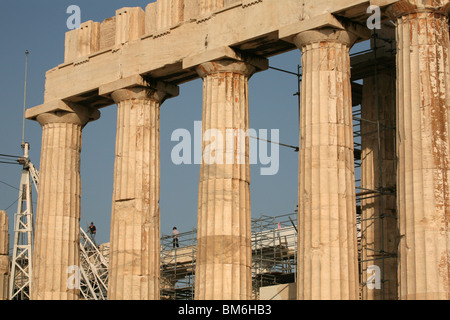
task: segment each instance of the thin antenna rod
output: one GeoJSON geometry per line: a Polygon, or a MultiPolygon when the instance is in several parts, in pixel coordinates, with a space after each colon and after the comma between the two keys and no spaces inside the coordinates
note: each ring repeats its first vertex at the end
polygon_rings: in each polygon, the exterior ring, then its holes
{"type": "Polygon", "coordinates": [[[23,115],[22,137],[21,146],[23,149],[25,146],[25,136],[24,138],[25,132],[25,118],[26,102],[27,84],[27,76],[28,62],[28,58],[29,52],[27,49],[25,52],[26,57],[25,66],[25,75],[24,94],[23,115]]]}

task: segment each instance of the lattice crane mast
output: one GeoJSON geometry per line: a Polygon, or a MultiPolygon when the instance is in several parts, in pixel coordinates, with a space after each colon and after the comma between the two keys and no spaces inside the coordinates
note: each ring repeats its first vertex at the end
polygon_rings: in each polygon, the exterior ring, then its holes
{"type": "Polygon", "coordinates": [[[29,144],[25,142],[22,146],[24,150],[24,156],[17,160],[22,166],[17,210],[14,219],[14,236],[13,251],[11,265],[11,272],[9,288],[9,296],[11,300],[26,300],[30,299],[30,288],[32,284],[31,276],[33,264],[32,259],[33,235],[33,217],[32,194],[30,179],[31,176],[37,190],[38,183],[38,175],[37,171],[31,163],[29,159],[29,144]]]}

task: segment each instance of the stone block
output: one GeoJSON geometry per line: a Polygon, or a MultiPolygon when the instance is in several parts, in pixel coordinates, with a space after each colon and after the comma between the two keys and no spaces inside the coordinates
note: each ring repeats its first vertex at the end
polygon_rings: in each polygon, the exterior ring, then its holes
{"type": "Polygon", "coordinates": [[[100,23],[91,21],[88,21],[81,24],[80,28],[70,31],[66,33],[65,42],[65,62],[67,62],[86,57],[91,54],[100,50],[100,23]]]}
{"type": "Polygon", "coordinates": [[[108,48],[111,48],[115,46],[116,28],[116,18],[115,16],[104,20],[100,25],[100,51],[104,50],[108,48]]]}
{"type": "Polygon", "coordinates": [[[117,46],[133,41],[137,40],[145,34],[145,13],[143,9],[139,7],[125,7],[127,8],[122,8],[116,11],[116,39],[115,43],[117,46]]]}
{"type": "Polygon", "coordinates": [[[287,284],[284,284],[271,286],[261,287],[260,290],[260,300],[296,300],[296,295],[297,297],[296,290],[297,292],[296,286],[297,288],[296,283],[291,283],[287,284]]]}

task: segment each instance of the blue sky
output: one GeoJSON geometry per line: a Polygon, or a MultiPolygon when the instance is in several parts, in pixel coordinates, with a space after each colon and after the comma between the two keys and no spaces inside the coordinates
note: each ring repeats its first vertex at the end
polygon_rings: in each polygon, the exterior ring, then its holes
{"type": "MultiPolygon", "coordinates": [[[[30,50],[28,72],[27,109],[43,103],[46,71],[62,63],[64,58],[64,38],[67,31],[66,22],[70,15],[66,13],[68,5],[78,5],[81,9],[81,21],[101,21],[115,15],[115,10],[123,7],[144,6],[153,1],[135,0],[122,1],[114,0],[57,0],[17,0],[0,2],[0,28],[2,35],[2,45],[0,49],[0,90],[2,98],[0,102],[0,154],[21,155],[25,54],[26,50],[30,50]]],[[[161,232],[168,235],[175,225],[182,233],[196,227],[199,165],[173,165],[170,152],[177,143],[171,141],[172,131],[183,127],[193,133],[195,121],[201,121],[202,99],[202,80],[196,80],[180,86],[180,96],[165,102],[161,110],[161,232]]],[[[82,189],[82,202],[81,225],[85,228],[92,220],[97,225],[97,239],[99,243],[109,242],[116,126],[116,105],[101,109],[101,119],[88,125],[84,128],[81,167],[82,189]]],[[[250,81],[250,127],[254,129],[279,129],[281,143],[298,146],[298,97],[293,95],[297,92],[297,76],[272,70],[255,74],[250,81]]],[[[252,216],[257,217],[262,214],[272,216],[293,212],[297,206],[298,154],[289,148],[280,147],[278,174],[271,176],[260,176],[260,165],[252,165],[251,191],[252,216]]],[[[0,209],[7,210],[10,221],[10,233],[13,233],[13,221],[17,206],[18,188],[20,177],[20,165],[0,164],[0,209]]],[[[41,138],[41,129],[38,123],[27,120],[25,124],[25,140],[31,144],[30,159],[39,168],[41,138]]],[[[301,56],[298,49],[270,59],[270,66],[296,72],[301,56]]],[[[35,207],[37,198],[35,193],[34,197],[35,207]]]]}

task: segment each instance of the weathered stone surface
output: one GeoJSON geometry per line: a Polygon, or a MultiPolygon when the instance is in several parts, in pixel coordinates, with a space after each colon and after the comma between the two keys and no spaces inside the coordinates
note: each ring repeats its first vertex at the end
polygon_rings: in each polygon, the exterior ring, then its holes
{"type": "MultiPolygon", "coordinates": [[[[148,5],[145,12],[140,8],[125,8],[117,11],[116,16],[99,23],[91,22],[90,32],[85,33],[84,29],[72,31],[67,34],[66,58],[64,63],[47,72],[46,79],[45,104],[55,99],[83,103],[89,103],[92,108],[115,104],[113,100],[92,99],[87,93],[94,93],[103,84],[136,74],[145,75],[176,84],[198,77],[194,68],[184,69],[181,62],[190,57],[225,46],[250,52],[254,55],[266,57],[289,50],[295,49],[295,46],[281,39],[277,33],[283,28],[297,24],[301,21],[316,21],[318,16],[350,10],[351,14],[364,15],[368,4],[368,0],[344,0],[338,1],[318,0],[313,3],[294,0],[283,0],[283,5],[277,0],[252,1],[216,0],[161,0],[148,5]],[[75,43],[70,39],[81,36],[83,40],[92,39],[93,43],[79,48],[79,42],[75,43]]],[[[366,32],[364,21],[358,21],[366,32]]],[[[284,33],[283,37],[290,36],[284,33]]]]}
{"type": "Polygon", "coordinates": [[[161,0],[149,4],[146,8],[146,18],[145,16],[146,29],[145,27],[146,34],[151,34],[159,31],[162,35],[164,31],[169,32],[170,28],[176,26],[185,21],[184,19],[185,13],[185,0],[161,0]]]}
{"type": "Polygon", "coordinates": [[[249,128],[248,81],[252,74],[256,71],[255,67],[245,63],[232,60],[223,60],[203,63],[196,68],[203,81],[202,148],[203,162],[200,169],[197,235],[196,285],[195,296],[196,300],[235,300],[250,299],[252,290],[251,263],[251,222],[250,189],[249,137],[244,137],[244,146],[237,142],[237,137],[233,137],[233,150],[225,150],[229,144],[226,130],[246,132],[249,128]],[[217,130],[224,138],[223,144],[219,145],[217,136],[209,134],[210,130],[217,130]],[[214,143],[214,150],[210,153],[206,148],[214,143]],[[234,163],[230,164],[230,155],[234,163]],[[237,160],[243,157],[243,162],[237,160]]]}
{"type": "Polygon", "coordinates": [[[361,110],[361,194],[361,227],[361,248],[362,252],[361,275],[363,282],[369,281],[369,286],[363,283],[361,295],[364,300],[397,300],[397,248],[398,240],[396,198],[395,194],[396,184],[395,121],[395,70],[389,71],[377,71],[376,75],[364,79],[363,94],[361,110]],[[371,276],[375,276],[370,282],[371,276]]]}
{"type": "Polygon", "coordinates": [[[115,40],[116,38],[115,45],[118,46],[123,45],[123,44],[137,40],[145,34],[145,12],[140,7],[132,8],[122,8],[116,11],[116,17],[115,40]]]}
{"type": "Polygon", "coordinates": [[[436,13],[447,14],[450,7],[450,0],[400,0],[393,4],[388,8],[387,13],[392,17],[396,18],[418,12],[431,11],[436,13]]]}
{"type": "Polygon", "coordinates": [[[110,244],[109,286],[108,299],[113,300],[158,300],[160,295],[160,213],[159,209],[160,179],[160,106],[168,94],[148,87],[133,87],[114,91],[111,95],[118,105],[116,151],[110,244]]]}
{"type": "Polygon", "coordinates": [[[300,122],[299,185],[299,201],[298,222],[299,230],[298,251],[298,278],[297,282],[298,300],[332,299],[358,299],[358,260],[356,242],[356,200],[355,191],[352,111],[350,77],[350,63],[349,50],[355,38],[345,31],[327,28],[301,33],[293,39],[302,51],[302,64],[303,76],[301,93],[300,122]]]}
{"type": "Polygon", "coordinates": [[[66,33],[65,46],[65,61],[73,61],[87,56],[100,50],[100,32],[101,28],[100,23],[91,21],[89,21],[82,24],[79,29],[76,29],[66,33]]]}
{"type": "Polygon", "coordinates": [[[72,266],[79,266],[79,229],[81,188],[80,167],[80,160],[82,128],[93,118],[93,114],[98,114],[98,110],[92,110],[79,106],[71,105],[72,112],[64,111],[57,111],[53,113],[46,113],[38,115],[37,120],[43,127],[40,167],[39,193],[37,207],[33,259],[34,263],[32,276],[31,299],[36,300],[70,300],[79,298],[79,290],[68,287],[68,268],[72,266]]]}
{"type": "Polygon", "coordinates": [[[398,167],[397,171],[399,230],[400,235],[399,252],[399,299],[449,299],[449,252],[448,241],[449,237],[448,220],[450,213],[450,186],[448,181],[450,160],[449,143],[449,119],[448,110],[450,106],[449,91],[449,39],[448,18],[440,8],[449,1],[403,1],[390,8],[392,14],[395,14],[397,26],[396,34],[397,46],[397,145],[398,167]]]}

